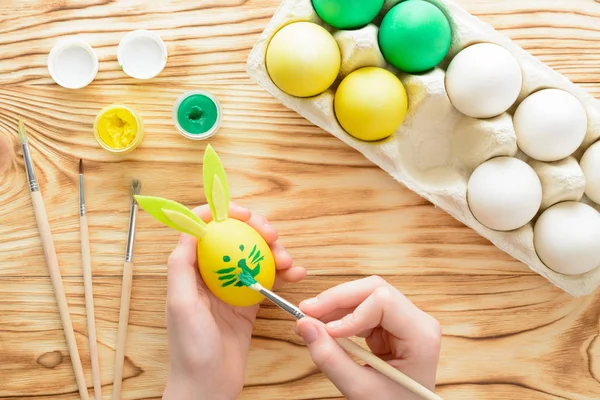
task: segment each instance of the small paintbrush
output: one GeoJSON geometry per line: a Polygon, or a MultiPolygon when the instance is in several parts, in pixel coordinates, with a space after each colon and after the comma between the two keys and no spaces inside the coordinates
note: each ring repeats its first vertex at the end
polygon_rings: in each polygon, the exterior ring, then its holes
{"type": "Polygon", "coordinates": [[[53,287],[58,308],[78,388],[81,399],[88,400],[89,396],[82,365],[70,316],[68,305],[56,252],[45,206],[38,182],[36,178],[28,143],[27,133],[23,122],[19,117],[18,126],[18,132],[22,147],[26,171],[37,225],[42,242],[45,258],[53,287]]]}
{"type": "Polygon", "coordinates": [[[115,367],[115,371],[113,383],[113,400],[120,400],[124,363],[126,342],[130,305],[133,270],[133,254],[138,206],[135,196],[140,194],[141,190],[141,184],[139,180],[133,179],[131,183],[131,189],[132,201],[130,213],[128,237],[123,275],[119,321],[116,352],[115,367]]]}
{"type": "Polygon", "coordinates": [[[101,400],[101,380],[96,332],[92,282],[91,255],[89,233],[85,201],[83,160],[79,159],[79,195],[80,217],[80,234],[82,262],[85,296],[89,343],[95,399],[101,400]]]}
{"type": "MultiPolygon", "coordinates": [[[[360,359],[378,371],[407,389],[427,400],[444,400],[436,394],[412,379],[386,362],[348,338],[335,338],[339,345],[347,352],[360,359]]],[[[275,304],[298,320],[306,316],[298,307],[271,291],[266,289],[249,274],[245,272],[238,274],[238,278],[243,285],[255,291],[260,293],[275,304]]]]}

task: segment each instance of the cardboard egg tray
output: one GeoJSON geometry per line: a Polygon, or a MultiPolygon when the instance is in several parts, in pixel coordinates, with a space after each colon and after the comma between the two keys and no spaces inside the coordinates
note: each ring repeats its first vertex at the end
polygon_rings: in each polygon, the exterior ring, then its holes
{"type": "Polygon", "coordinates": [[[582,275],[565,275],[554,271],[545,266],[536,254],[533,242],[533,226],[535,219],[518,230],[505,232],[488,229],[476,220],[470,211],[466,200],[467,182],[474,169],[482,163],[496,156],[513,156],[530,163],[540,178],[543,188],[543,199],[541,211],[555,203],[568,200],[582,201],[600,211],[600,207],[584,196],[585,180],[578,162],[584,151],[600,137],[600,105],[591,95],[528,53],[509,39],[475,17],[451,0],[427,0],[440,8],[449,19],[452,29],[452,43],[448,55],[433,71],[420,75],[411,75],[397,71],[386,63],[378,47],[377,35],[379,23],[383,15],[400,0],[387,0],[381,13],[372,23],[361,29],[349,31],[338,31],[323,22],[314,11],[310,0],[284,0],[255,44],[247,60],[247,73],[260,85],[283,104],[360,152],[369,160],[387,172],[399,182],[473,229],[501,249],[573,296],[590,295],[600,284],[600,267],[582,275]],[[465,47],[480,42],[494,43],[502,46],[515,56],[522,68],[523,82],[518,100],[508,112],[492,119],[480,120],[465,116],[452,106],[445,91],[445,70],[454,56],[465,47]],[[333,34],[341,49],[342,65],[338,81],[322,94],[311,98],[297,98],[282,92],[271,80],[265,66],[265,53],[271,37],[286,24],[300,21],[318,23],[333,34]],[[390,138],[376,142],[367,142],[356,139],[345,132],[337,121],[333,107],[335,90],[341,78],[354,70],[368,66],[383,67],[395,73],[405,86],[409,100],[408,114],[400,127],[390,138]],[[516,106],[531,93],[544,88],[556,88],[568,91],[580,100],[588,114],[588,130],[583,144],[572,156],[559,162],[547,163],[531,160],[518,149],[512,119],[516,106]]]}

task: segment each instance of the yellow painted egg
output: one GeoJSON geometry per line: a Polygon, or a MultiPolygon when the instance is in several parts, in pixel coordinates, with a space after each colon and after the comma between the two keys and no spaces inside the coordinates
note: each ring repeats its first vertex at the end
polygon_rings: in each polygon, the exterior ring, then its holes
{"type": "Polygon", "coordinates": [[[248,283],[253,279],[269,291],[273,287],[276,275],[276,267],[274,257],[267,242],[256,230],[246,223],[229,216],[230,198],[227,176],[219,157],[212,147],[208,145],[204,156],[203,165],[204,191],[212,216],[212,221],[207,223],[187,207],[172,200],[154,196],[135,195],[135,198],[140,207],[160,222],[172,228],[197,238],[197,262],[201,277],[210,292],[223,302],[233,306],[245,307],[257,304],[264,299],[263,295],[245,286],[241,281],[248,283]]]}
{"type": "Polygon", "coordinates": [[[333,84],[339,72],[341,65],[341,53],[336,41],[328,31],[319,25],[309,22],[296,22],[285,26],[274,35],[269,44],[266,53],[265,64],[270,77],[277,87],[288,94],[297,97],[308,97],[315,96],[323,92],[333,84]]]}
{"type": "Polygon", "coordinates": [[[393,74],[386,69],[375,67],[366,67],[357,70],[346,76],[337,89],[334,100],[334,108],[337,119],[345,131],[359,140],[368,141],[375,141],[383,139],[391,135],[403,122],[407,113],[408,105],[408,99],[406,91],[401,81],[393,74]]]}
{"type": "Polygon", "coordinates": [[[226,303],[236,306],[250,306],[258,303],[264,298],[261,294],[242,285],[238,278],[238,274],[245,272],[249,274],[266,289],[271,289],[275,280],[275,264],[273,255],[268,245],[259,233],[247,224],[235,219],[229,218],[222,221],[213,221],[207,224],[206,233],[198,240],[198,266],[202,277],[209,290],[217,297],[226,303]]]}

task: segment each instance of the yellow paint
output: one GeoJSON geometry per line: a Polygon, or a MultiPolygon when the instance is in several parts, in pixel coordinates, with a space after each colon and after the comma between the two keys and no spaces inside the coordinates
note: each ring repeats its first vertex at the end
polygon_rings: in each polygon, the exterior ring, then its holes
{"type": "Polygon", "coordinates": [[[141,120],[134,110],[124,105],[116,104],[104,108],[98,115],[94,127],[95,135],[97,140],[101,146],[110,151],[117,152],[125,152],[133,150],[141,142],[143,134],[141,120]]]}
{"type": "Polygon", "coordinates": [[[229,304],[236,306],[249,306],[259,303],[264,297],[260,294],[244,286],[234,286],[238,282],[237,275],[242,272],[241,263],[255,272],[257,267],[261,269],[254,278],[264,287],[270,290],[274,284],[276,271],[274,258],[268,245],[259,233],[246,223],[231,218],[221,221],[213,221],[208,224],[205,234],[198,241],[198,265],[203,280],[208,288],[216,297],[229,304]],[[224,287],[223,285],[233,280],[230,276],[235,276],[235,281],[224,287]],[[259,250],[260,257],[253,258],[259,250]],[[257,263],[252,259],[258,259],[265,257],[257,263]],[[254,245],[256,249],[253,254],[254,245]]]}

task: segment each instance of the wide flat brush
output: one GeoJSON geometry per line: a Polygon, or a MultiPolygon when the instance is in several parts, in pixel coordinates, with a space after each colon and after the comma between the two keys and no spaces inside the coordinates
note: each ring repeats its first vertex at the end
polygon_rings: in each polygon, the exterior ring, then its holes
{"type": "Polygon", "coordinates": [[[79,392],[81,399],[88,400],[89,396],[82,365],[71,320],[59,265],[46,210],[43,199],[35,173],[29,149],[26,129],[21,119],[19,119],[18,126],[18,132],[22,147],[25,164],[37,226],[41,238],[46,262],[49,272],[68,348],[79,392]]]}
{"type": "Polygon", "coordinates": [[[79,193],[80,215],[80,233],[83,275],[84,283],[86,308],[90,353],[94,391],[96,400],[101,400],[101,380],[96,333],[92,280],[91,257],[89,234],[85,201],[84,178],[83,162],[80,158],[79,165],[79,193]]]}
{"type": "Polygon", "coordinates": [[[139,194],[141,190],[141,184],[139,180],[134,179],[131,184],[132,205],[131,205],[128,236],[123,274],[121,298],[117,342],[115,364],[115,370],[113,384],[113,400],[120,400],[124,363],[130,304],[132,284],[133,268],[133,253],[138,205],[135,196],[139,194]]]}
{"type": "MultiPolygon", "coordinates": [[[[347,352],[362,360],[373,368],[407,389],[427,400],[443,400],[442,398],[392,366],[386,362],[348,338],[335,338],[339,345],[347,352]]],[[[271,291],[266,289],[249,274],[244,271],[238,275],[239,280],[246,286],[251,289],[260,293],[275,304],[298,320],[306,316],[299,308],[271,291]]]]}

